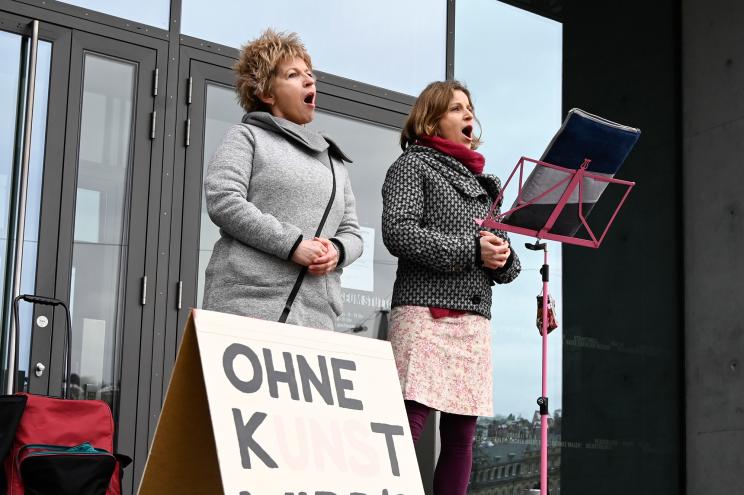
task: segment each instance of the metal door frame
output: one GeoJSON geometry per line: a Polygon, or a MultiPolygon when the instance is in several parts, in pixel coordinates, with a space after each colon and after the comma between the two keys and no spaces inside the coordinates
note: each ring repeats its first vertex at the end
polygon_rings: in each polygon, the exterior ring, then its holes
{"type": "MultiPolygon", "coordinates": [[[[140,304],[149,295],[143,292],[142,276],[154,279],[154,266],[157,249],[152,232],[159,228],[160,188],[160,164],[162,160],[163,124],[156,119],[158,105],[153,84],[158,61],[158,50],[81,31],[74,30],[71,35],[68,92],[61,100],[68,102],[65,123],[66,134],[62,167],[53,170],[59,174],[56,191],[60,198],[59,206],[55,211],[58,230],[52,229],[40,236],[39,243],[44,246],[49,259],[40,257],[40,263],[54,264],[54,297],[69,302],[74,231],[83,84],[84,56],[89,53],[136,63],[137,67],[129,163],[126,235],[129,243],[121,269],[122,282],[120,328],[121,336],[114,361],[119,377],[117,450],[130,456],[141,450],[139,461],[143,468],[148,446],[146,440],[148,410],[145,403],[149,390],[149,373],[141,374],[142,368],[148,369],[152,348],[147,341],[151,337],[154,304],[140,304]],[[144,421],[145,433],[143,438],[141,425],[144,421]]],[[[59,318],[53,324],[55,331],[52,335],[48,377],[37,385],[31,380],[31,390],[40,393],[61,388],[62,378],[62,360],[52,358],[63,355],[63,319],[59,318]]],[[[132,469],[126,471],[125,486],[132,486],[132,469]]],[[[39,270],[38,278],[48,277],[48,271],[39,270]]],[[[35,335],[33,341],[44,340],[43,336],[35,335]]]]}
{"type": "MultiPolygon", "coordinates": [[[[45,231],[56,232],[58,218],[54,217],[59,204],[59,191],[47,184],[59,183],[61,175],[57,160],[62,154],[64,147],[65,128],[49,124],[63,119],[67,109],[67,97],[68,65],[71,36],[71,30],[41,22],[39,28],[39,41],[45,41],[52,44],[52,51],[47,109],[47,119],[44,130],[45,134],[45,142],[43,164],[42,191],[39,225],[39,236],[45,231]]],[[[56,252],[56,241],[53,247],[42,243],[39,238],[35,283],[35,294],[52,296],[54,291],[54,272],[56,264],[49,255],[56,252]]],[[[23,36],[30,36],[33,19],[0,12],[0,30],[23,36]]],[[[49,357],[51,351],[49,345],[44,346],[32,341],[30,352],[49,357]]],[[[52,316],[47,307],[42,307],[34,312],[34,318],[43,315],[52,320],[52,316]]],[[[6,318],[12,317],[8,311],[6,318]]]]}

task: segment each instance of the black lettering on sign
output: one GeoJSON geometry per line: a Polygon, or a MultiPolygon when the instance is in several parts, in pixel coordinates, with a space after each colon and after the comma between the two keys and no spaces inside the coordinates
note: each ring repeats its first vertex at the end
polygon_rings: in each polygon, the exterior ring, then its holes
{"type": "Polygon", "coordinates": [[[263,366],[257,354],[249,346],[235,343],[228,346],[223,353],[223,370],[229,382],[239,391],[248,394],[255,393],[262,387],[264,380],[264,371],[269,390],[269,395],[273,398],[279,398],[279,383],[287,384],[291,400],[300,401],[298,381],[298,373],[304,401],[313,403],[313,388],[327,405],[333,405],[333,390],[335,389],[338,406],[346,409],[363,410],[363,401],[347,396],[347,393],[354,390],[354,384],[352,380],[342,377],[342,371],[356,371],[356,363],[350,360],[330,358],[332,381],[329,373],[326,356],[318,355],[318,372],[316,373],[308,362],[307,358],[301,355],[296,355],[297,369],[295,369],[293,354],[282,351],[283,369],[277,369],[271,349],[262,348],[263,366]],[[235,370],[235,360],[241,356],[247,359],[251,367],[252,375],[249,380],[239,378],[235,370]]]}
{"type": "Polygon", "coordinates": [[[259,390],[262,382],[262,368],[257,355],[247,346],[235,343],[227,347],[223,354],[223,368],[226,376],[232,385],[237,389],[244,393],[253,393],[259,390]],[[244,381],[237,377],[234,368],[234,361],[236,357],[241,355],[246,357],[249,361],[253,370],[253,377],[248,382],[244,381]]]}
{"type": "Polygon", "coordinates": [[[294,367],[291,354],[288,352],[283,352],[282,354],[284,361],[285,371],[277,371],[274,366],[271,350],[267,349],[263,349],[263,353],[266,370],[267,380],[269,387],[270,396],[273,398],[278,398],[278,382],[284,382],[288,384],[290,391],[290,395],[293,400],[299,400],[299,396],[294,367]]]}
{"type": "Polygon", "coordinates": [[[341,378],[341,370],[356,370],[356,365],[353,361],[331,358],[331,363],[339,407],[355,410],[363,410],[363,406],[362,402],[356,399],[347,398],[345,395],[345,391],[354,389],[352,381],[341,378]]]}
{"type": "Polygon", "coordinates": [[[256,412],[250,418],[247,423],[244,423],[241,410],[233,408],[233,413],[236,430],[241,458],[242,466],[245,469],[251,469],[250,451],[253,451],[260,460],[268,467],[273,469],[278,467],[276,463],[262,447],[253,439],[253,435],[257,429],[266,417],[266,413],[256,412]]]}
{"type": "Polygon", "coordinates": [[[313,371],[305,357],[301,355],[297,355],[298,369],[303,392],[304,400],[309,403],[312,402],[312,394],[311,383],[314,388],[328,405],[333,405],[333,399],[331,385],[325,356],[318,356],[318,365],[320,373],[320,379],[313,371]]]}
{"type": "Polygon", "coordinates": [[[400,472],[394,443],[393,436],[401,436],[405,433],[403,427],[398,425],[391,425],[371,422],[370,425],[373,432],[377,433],[381,433],[385,435],[387,449],[388,451],[392,474],[395,476],[400,476],[400,472]]]}

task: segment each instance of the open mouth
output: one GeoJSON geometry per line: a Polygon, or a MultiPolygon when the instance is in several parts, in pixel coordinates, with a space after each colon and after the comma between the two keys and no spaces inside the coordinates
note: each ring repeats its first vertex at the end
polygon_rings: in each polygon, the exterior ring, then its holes
{"type": "Polygon", "coordinates": [[[307,104],[314,105],[315,93],[308,93],[303,100],[305,104],[307,104]]]}
{"type": "Polygon", "coordinates": [[[472,139],[472,136],[473,128],[470,124],[462,129],[462,133],[469,139],[472,139]]]}

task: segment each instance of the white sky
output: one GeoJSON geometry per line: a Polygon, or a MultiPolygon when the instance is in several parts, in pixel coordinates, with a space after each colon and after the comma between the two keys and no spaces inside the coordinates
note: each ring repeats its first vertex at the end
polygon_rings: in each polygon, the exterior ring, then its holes
{"type": "MultiPolygon", "coordinates": [[[[520,157],[538,158],[560,125],[562,118],[562,24],[493,0],[462,0],[457,2],[456,27],[455,75],[468,86],[473,96],[476,113],[483,127],[484,145],[478,150],[486,156],[487,171],[498,175],[505,182],[520,157]]],[[[494,402],[496,414],[514,413],[530,418],[537,408],[536,399],[541,393],[541,340],[535,325],[536,297],[543,286],[538,271],[543,262],[542,252],[534,253],[524,249],[524,243],[532,239],[512,234],[512,242],[522,261],[522,274],[511,284],[495,287],[492,323],[494,354],[494,402]]],[[[562,332],[560,327],[549,335],[548,394],[551,412],[561,407],[562,332]]],[[[561,314],[561,250],[558,244],[550,243],[550,291],[557,298],[559,318],[561,314]]],[[[513,189],[503,204],[510,205],[517,193],[513,189]]]]}

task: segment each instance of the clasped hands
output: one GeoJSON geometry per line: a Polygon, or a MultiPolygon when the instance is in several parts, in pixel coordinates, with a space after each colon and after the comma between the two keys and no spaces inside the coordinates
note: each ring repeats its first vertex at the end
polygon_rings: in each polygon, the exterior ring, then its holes
{"type": "Polygon", "coordinates": [[[505,264],[511,253],[509,243],[503,239],[488,231],[480,231],[480,240],[481,259],[485,268],[494,269],[502,268],[505,264]]]}
{"type": "Polygon", "coordinates": [[[339,259],[339,254],[333,243],[328,239],[317,237],[311,239],[302,240],[292,255],[292,261],[300,265],[308,267],[308,272],[313,275],[323,275],[335,270],[339,259]]]}

